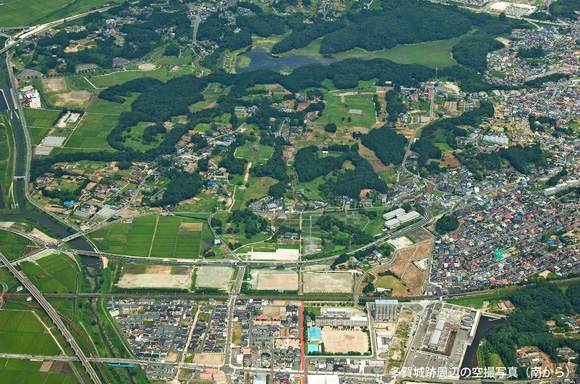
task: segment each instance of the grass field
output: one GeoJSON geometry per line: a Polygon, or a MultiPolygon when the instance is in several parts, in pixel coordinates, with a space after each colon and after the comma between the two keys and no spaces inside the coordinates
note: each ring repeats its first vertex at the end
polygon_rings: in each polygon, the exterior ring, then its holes
{"type": "Polygon", "coordinates": [[[77,268],[73,261],[66,255],[59,253],[55,253],[37,260],[37,264],[30,262],[21,263],[21,268],[33,283],[38,287],[41,292],[52,293],[72,293],[76,292],[77,268]]]}
{"type": "Polygon", "coordinates": [[[273,147],[259,144],[260,143],[247,141],[243,146],[237,148],[235,153],[235,157],[239,158],[243,158],[249,161],[263,163],[270,159],[272,155],[273,151],[273,147]]]}
{"type": "Polygon", "coordinates": [[[38,383],[51,384],[76,384],[78,380],[66,362],[54,362],[48,372],[41,372],[40,369],[43,365],[43,361],[20,360],[14,359],[6,359],[0,358],[0,382],[14,384],[34,384],[38,383]]]}
{"type": "Polygon", "coordinates": [[[31,311],[26,311],[3,309],[0,313],[0,352],[7,353],[35,354],[52,356],[59,353],[59,348],[41,323],[31,311]]]}
{"type": "Polygon", "coordinates": [[[37,246],[37,244],[32,242],[25,238],[16,234],[10,232],[4,231],[0,231],[0,252],[10,260],[12,260],[22,256],[27,246],[37,246]]]}
{"type": "Polygon", "coordinates": [[[327,102],[323,116],[317,120],[324,125],[328,123],[334,123],[339,127],[349,126],[372,127],[376,122],[374,105],[372,99],[372,95],[358,95],[344,96],[344,103],[338,92],[324,94],[324,98],[327,102]],[[350,109],[361,110],[364,112],[359,115],[349,113],[350,109]],[[347,121],[350,117],[351,121],[347,121]]]}
{"type": "Polygon", "coordinates": [[[88,108],[80,123],[74,130],[65,144],[65,148],[88,150],[112,150],[107,141],[107,136],[110,132],[117,124],[119,119],[119,115],[128,108],[117,103],[109,102],[95,98],[88,108]]]}
{"type": "MultiPolygon", "coordinates": [[[[360,58],[369,59],[380,58],[387,59],[400,64],[419,64],[434,68],[436,67],[441,68],[455,65],[456,63],[450,54],[453,47],[462,37],[451,39],[405,45],[400,45],[390,49],[372,52],[366,51],[360,48],[356,48],[350,51],[337,53],[332,56],[337,60],[342,60],[350,58],[360,58]]],[[[317,39],[305,48],[291,51],[280,56],[285,57],[293,55],[320,56],[320,47],[322,39],[317,39]]]]}
{"type": "Polygon", "coordinates": [[[32,2],[28,0],[4,0],[0,6],[0,27],[11,27],[36,24],[43,22],[57,20],[71,15],[85,12],[95,8],[101,7],[111,1],[107,0],[36,0],[32,2]]]}
{"type": "Polygon", "coordinates": [[[42,128],[48,128],[52,127],[60,116],[61,112],[60,110],[52,110],[38,109],[24,108],[24,112],[26,120],[29,126],[33,127],[42,128]]]}
{"type": "Polygon", "coordinates": [[[170,258],[199,258],[202,247],[204,241],[213,245],[213,236],[205,221],[179,216],[146,216],[136,218],[132,224],[117,223],[94,233],[90,236],[99,249],[106,252],[145,257],[170,258]]]}
{"type": "Polygon", "coordinates": [[[170,79],[188,74],[191,74],[195,71],[190,67],[184,67],[177,71],[171,72],[169,68],[165,67],[164,67],[149,71],[143,70],[137,70],[117,72],[106,75],[90,77],[89,79],[96,87],[105,88],[139,78],[146,77],[151,77],[162,81],[166,81],[170,79]]]}
{"type": "Polygon", "coordinates": [[[485,294],[473,296],[468,296],[456,298],[448,299],[444,300],[451,304],[459,305],[464,306],[468,306],[473,305],[477,309],[481,309],[485,300],[489,302],[496,301],[506,299],[511,292],[496,292],[498,293],[485,294]]]}
{"type": "Polygon", "coordinates": [[[0,27],[12,27],[25,25],[49,13],[67,5],[72,0],[36,0],[32,2],[25,0],[3,0],[3,2],[0,6],[0,27]]]}
{"type": "Polygon", "coordinates": [[[263,177],[252,180],[250,177],[251,184],[245,191],[243,196],[242,203],[246,203],[252,199],[257,200],[267,195],[270,187],[279,182],[271,177],[263,177]]]}
{"type": "Polygon", "coordinates": [[[9,112],[7,111],[0,114],[0,186],[2,186],[2,195],[0,199],[4,201],[5,206],[9,208],[9,203],[8,199],[10,186],[12,182],[13,160],[14,159],[13,152],[14,143],[13,142],[13,133],[11,120],[8,118],[9,112]]]}

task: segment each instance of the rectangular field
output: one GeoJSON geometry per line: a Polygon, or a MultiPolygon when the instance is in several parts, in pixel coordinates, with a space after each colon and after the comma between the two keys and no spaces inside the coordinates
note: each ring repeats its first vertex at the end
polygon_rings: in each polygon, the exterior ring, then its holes
{"type": "Polygon", "coordinates": [[[189,289],[192,283],[192,268],[184,267],[182,271],[179,267],[176,272],[181,272],[179,273],[173,273],[172,266],[148,266],[145,271],[145,273],[126,273],[125,269],[122,271],[124,272],[118,283],[119,288],[164,288],[189,289]]]}
{"type": "Polygon", "coordinates": [[[124,223],[117,223],[93,233],[91,237],[97,244],[102,251],[113,253],[145,257],[168,258],[198,258],[203,250],[213,246],[213,236],[208,226],[200,220],[179,216],[146,216],[135,218],[132,224],[124,223]]]}
{"type": "Polygon", "coordinates": [[[332,353],[339,353],[358,352],[362,354],[368,352],[369,346],[367,333],[361,330],[335,330],[329,327],[323,327],[322,332],[322,339],[325,348],[325,352],[332,353]]]}
{"type": "Polygon", "coordinates": [[[258,271],[258,279],[257,290],[273,290],[290,291],[294,291],[298,290],[298,273],[294,272],[287,272],[265,271],[258,271]]]}
{"type": "Polygon", "coordinates": [[[31,311],[24,311],[3,309],[0,313],[0,352],[5,353],[33,354],[53,356],[59,353],[59,348],[40,322],[31,311]]]}
{"type": "Polygon", "coordinates": [[[79,149],[84,150],[112,150],[107,141],[107,137],[113,128],[117,125],[120,114],[126,109],[123,105],[113,102],[109,102],[95,98],[88,108],[85,114],[83,115],[79,124],[75,129],[65,144],[65,148],[79,149]]]}
{"type": "Polygon", "coordinates": [[[354,280],[353,275],[349,272],[307,272],[303,274],[303,288],[305,293],[352,293],[354,280]]]}
{"type": "Polygon", "coordinates": [[[59,253],[55,253],[37,260],[37,264],[30,262],[25,262],[21,264],[21,268],[32,282],[38,287],[41,292],[50,293],[74,293],[76,290],[77,269],[75,264],[69,257],[64,254],[59,253]]]}
{"type": "Polygon", "coordinates": [[[224,291],[229,289],[230,282],[233,276],[233,269],[229,267],[215,267],[204,266],[196,268],[195,274],[196,272],[195,288],[211,288],[215,289],[224,290],[224,291]]]}
{"type": "Polygon", "coordinates": [[[53,126],[61,115],[61,111],[59,110],[34,109],[30,108],[24,108],[24,112],[26,120],[29,126],[33,127],[44,128],[49,128],[53,126]]]}
{"type": "Polygon", "coordinates": [[[76,384],[78,381],[67,362],[21,360],[0,358],[0,382],[14,384],[32,384],[36,383],[55,384],[76,384]]]}

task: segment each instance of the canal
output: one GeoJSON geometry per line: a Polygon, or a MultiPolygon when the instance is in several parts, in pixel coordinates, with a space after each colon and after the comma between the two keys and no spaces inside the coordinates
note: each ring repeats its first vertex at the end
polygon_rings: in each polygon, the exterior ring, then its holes
{"type": "Polygon", "coordinates": [[[497,325],[503,324],[507,324],[507,321],[504,319],[497,319],[482,315],[480,319],[476,333],[473,341],[471,345],[467,348],[462,364],[462,368],[466,367],[472,369],[478,367],[478,363],[477,350],[479,346],[482,339],[488,334],[491,327],[497,325]]]}

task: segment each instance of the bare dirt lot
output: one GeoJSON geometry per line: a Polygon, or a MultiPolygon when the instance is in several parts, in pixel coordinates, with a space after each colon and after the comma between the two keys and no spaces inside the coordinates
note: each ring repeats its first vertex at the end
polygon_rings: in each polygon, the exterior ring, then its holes
{"type": "Polygon", "coordinates": [[[43,89],[44,87],[45,92],[57,92],[66,91],[67,89],[66,80],[63,78],[51,78],[47,79],[42,79],[43,89]]]}
{"type": "Polygon", "coordinates": [[[171,266],[148,266],[145,274],[125,274],[119,279],[118,286],[121,288],[165,288],[188,289],[191,287],[192,281],[192,269],[188,268],[187,274],[171,274],[171,266]]]}
{"type": "Polygon", "coordinates": [[[353,275],[348,272],[324,272],[320,273],[308,272],[303,274],[304,286],[304,292],[307,293],[323,292],[338,293],[351,293],[353,289],[353,275]]]}
{"type": "Polygon", "coordinates": [[[418,268],[412,262],[416,260],[421,260],[429,257],[429,253],[431,248],[431,243],[428,242],[420,245],[413,246],[400,250],[394,261],[387,269],[395,273],[410,292],[402,292],[406,295],[420,295],[422,290],[422,285],[426,277],[426,271],[422,271],[418,268]]]}
{"type": "Polygon", "coordinates": [[[214,288],[222,290],[228,290],[233,274],[233,269],[229,267],[207,267],[203,266],[196,269],[196,288],[214,288]]]}
{"type": "Polygon", "coordinates": [[[279,290],[294,291],[298,290],[298,273],[294,272],[289,272],[277,273],[274,271],[258,271],[258,279],[257,290],[279,290]]]}
{"type": "Polygon", "coordinates": [[[54,105],[59,106],[81,107],[85,106],[91,97],[91,93],[87,91],[71,91],[71,92],[56,94],[51,96],[50,100],[54,105]]]}
{"type": "Polygon", "coordinates": [[[224,354],[218,353],[203,353],[199,354],[196,354],[193,361],[195,364],[208,365],[221,365],[223,362],[224,358],[224,354]]]}
{"type": "Polygon", "coordinates": [[[143,63],[145,64],[141,64],[137,67],[141,70],[152,70],[156,68],[155,64],[149,63],[143,63]]]}
{"type": "Polygon", "coordinates": [[[334,353],[341,353],[356,352],[365,353],[369,351],[368,337],[366,333],[360,330],[334,330],[329,327],[324,327],[322,330],[322,341],[324,344],[325,352],[334,353]]]}

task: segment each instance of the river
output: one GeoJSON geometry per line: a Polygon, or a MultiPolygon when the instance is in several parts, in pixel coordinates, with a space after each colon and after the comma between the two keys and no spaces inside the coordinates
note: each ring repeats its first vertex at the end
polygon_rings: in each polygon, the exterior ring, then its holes
{"type": "MultiPolygon", "coordinates": [[[[5,221],[26,220],[30,220],[39,224],[40,226],[48,228],[62,238],[66,237],[73,233],[70,229],[52,219],[50,216],[37,212],[35,208],[31,211],[27,206],[27,200],[25,195],[24,180],[18,179],[15,180],[13,189],[18,207],[13,213],[1,214],[0,219],[5,221]]],[[[17,176],[25,174],[25,140],[21,124],[19,120],[11,97],[6,97],[6,101],[11,112],[17,151],[15,171],[17,176]]],[[[78,238],[68,243],[75,249],[89,250],[93,250],[91,246],[82,238],[78,238]]],[[[2,78],[2,90],[5,95],[10,95],[10,89],[4,63],[3,61],[0,68],[4,75],[2,78]]],[[[82,257],[83,264],[90,264],[95,262],[93,258],[82,257]]]]}
{"type": "Polygon", "coordinates": [[[507,325],[507,321],[504,319],[497,319],[485,316],[481,316],[475,336],[471,346],[468,347],[462,363],[462,368],[466,367],[472,369],[478,367],[478,363],[477,350],[481,341],[488,333],[491,327],[495,325],[499,325],[503,323],[507,325]]]}

